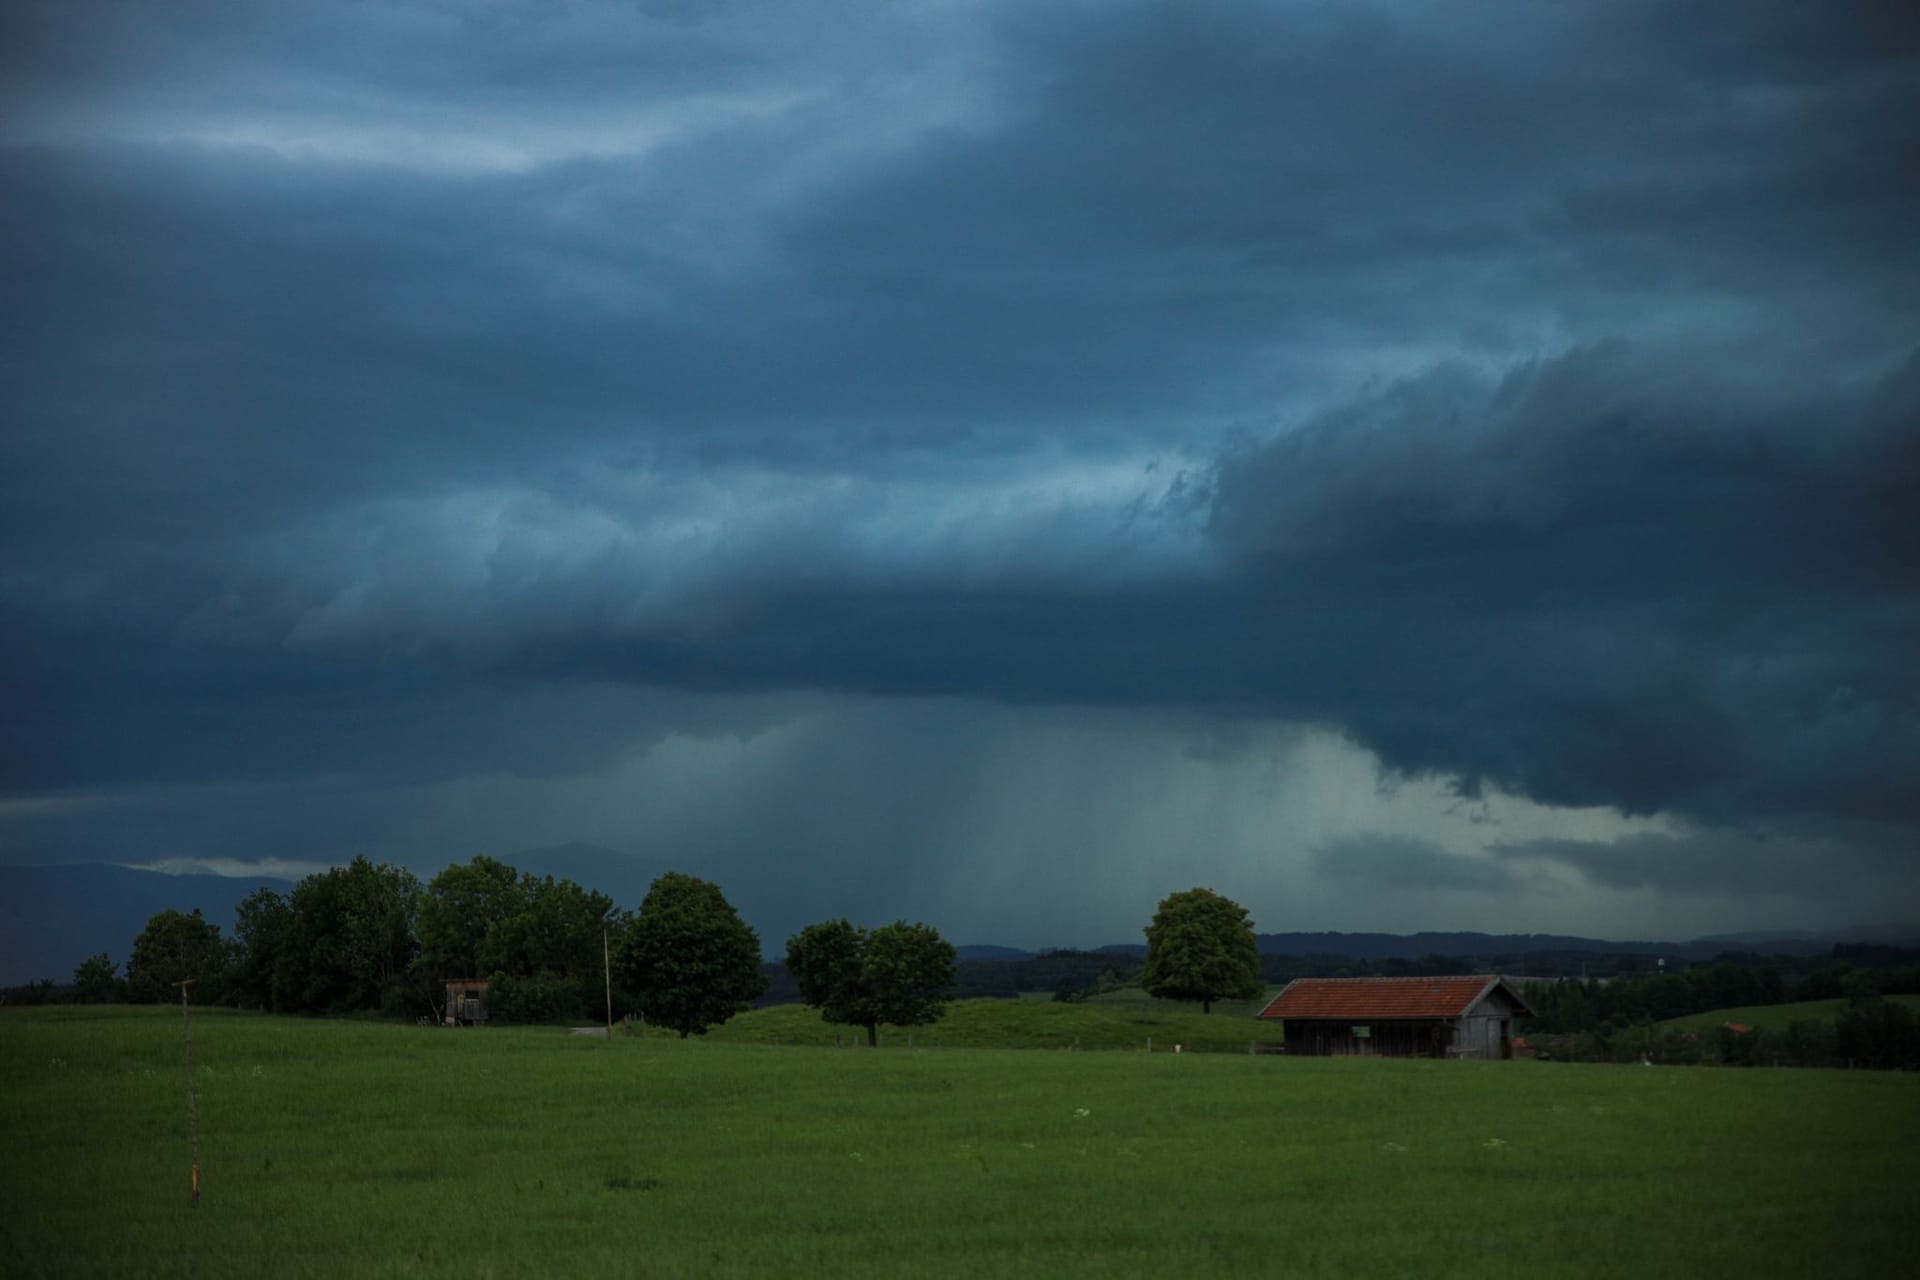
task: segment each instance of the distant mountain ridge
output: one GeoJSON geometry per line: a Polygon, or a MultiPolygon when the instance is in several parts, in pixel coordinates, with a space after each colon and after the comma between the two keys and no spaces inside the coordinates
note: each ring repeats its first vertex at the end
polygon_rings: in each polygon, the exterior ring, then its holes
{"type": "Polygon", "coordinates": [[[1260,954],[1302,956],[1339,956],[1372,960],[1447,957],[1509,956],[1548,952],[1596,952],[1638,954],[1689,960],[1707,959],[1733,949],[1784,955],[1815,955],[1830,950],[1837,939],[1831,935],[1803,934],[1777,938],[1754,934],[1684,941],[1612,940],[1557,934],[1494,934],[1467,932],[1421,932],[1409,935],[1378,933],[1305,932],[1256,934],[1260,954]]]}
{"type": "Polygon", "coordinates": [[[0,985],[17,985],[48,978],[63,984],[86,957],[105,951],[118,966],[126,963],[133,941],[153,915],[164,910],[200,911],[230,937],[237,904],[260,887],[287,893],[295,882],[270,876],[236,877],[208,874],[170,874],[94,862],[67,866],[0,867],[0,985]]]}

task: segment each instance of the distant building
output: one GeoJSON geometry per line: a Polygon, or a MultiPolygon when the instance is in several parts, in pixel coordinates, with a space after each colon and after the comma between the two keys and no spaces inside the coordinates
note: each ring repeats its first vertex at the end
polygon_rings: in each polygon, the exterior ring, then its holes
{"type": "Polygon", "coordinates": [[[1372,1056],[1496,1059],[1513,1057],[1513,1018],[1534,1012],[1506,980],[1495,975],[1405,978],[1298,979],[1288,984],[1258,1015],[1261,1020],[1282,1023],[1287,1053],[1309,1056],[1372,1056]]]}
{"type": "Polygon", "coordinates": [[[485,1024],[488,1019],[489,982],[483,980],[446,980],[444,1022],[450,1026],[472,1026],[485,1024]]]}

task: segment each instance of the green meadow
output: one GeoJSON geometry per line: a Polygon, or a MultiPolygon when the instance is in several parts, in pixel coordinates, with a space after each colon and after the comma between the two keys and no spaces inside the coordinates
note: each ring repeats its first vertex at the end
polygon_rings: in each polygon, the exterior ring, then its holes
{"type": "MultiPolygon", "coordinates": [[[[1145,1000],[1137,991],[1131,1000],[1092,1000],[1079,1004],[1029,1000],[964,1000],[949,1005],[945,1017],[928,1027],[882,1029],[882,1047],[921,1048],[1104,1050],[1165,1050],[1177,1043],[1199,1051],[1247,1053],[1250,1041],[1277,1042],[1282,1038],[1278,1027],[1217,1007],[1214,1013],[1202,1015],[1194,1005],[1145,1000]]],[[[815,1009],[790,1003],[752,1011],[708,1032],[713,1042],[826,1047],[864,1043],[864,1030],[825,1023],[815,1009]]],[[[667,1035],[671,1032],[649,1030],[648,1034],[667,1035]]]]}
{"type": "MultiPolygon", "coordinates": [[[[1846,999],[1837,998],[1774,1005],[1726,1008],[1669,1019],[1663,1025],[1691,1031],[1710,1031],[1728,1022],[1732,1022],[1768,1031],[1784,1031],[1793,1023],[1803,1021],[1833,1022],[1849,1003],[1846,999]]],[[[1885,998],[1920,1014],[1920,996],[1896,995],[1885,998]]]]}
{"type": "MultiPolygon", "coordinates": [[[[1167,1276],[1776,1276],[1906,1274],[1920,1251],[1920,1077],[1890,1073],[1279,1058],[1230,1053],[937,1048],[934,1028],[874,1050],[753,1043],[748,1019],[707,1041],[638,1036],[603,1041],[546,1029],[447,1032],[376,1023],[196,1012],[194,1038],[204,1198],[191,1210],[179,1010],[72,1007],[0,1012],[0,1116],[6,1184],[0,1202],[0,1274],[14,1276],[1167,1276]]],[[[968,1003],[949,1013],[948,1031],[981,1016],[968,1003]]]]}

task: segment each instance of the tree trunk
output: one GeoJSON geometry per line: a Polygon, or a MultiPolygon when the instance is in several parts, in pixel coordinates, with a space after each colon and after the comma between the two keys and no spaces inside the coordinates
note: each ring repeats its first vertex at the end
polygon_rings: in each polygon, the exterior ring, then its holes
{"type": "Polygon", "coordinates": [[[877,1024],[869,1023],[866,1027],[868,1044],[870,1048],[877,1047],[877,1024]]]}
{"type": "Polygon", "coordinates": [[[1203,1002],[1203,1015],[1210,1013],[1211,1000],[1206,998],[1203,1002]]]}

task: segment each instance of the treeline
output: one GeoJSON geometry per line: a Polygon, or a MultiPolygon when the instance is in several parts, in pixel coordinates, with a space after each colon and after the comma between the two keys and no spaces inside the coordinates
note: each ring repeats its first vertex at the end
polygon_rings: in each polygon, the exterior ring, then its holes
{"type": "Polygon", "coordinates": [[[1579,1061],[1895,1068],[1920,1068],[1920,1023],[1909,1009],[1888,996],[1920,994],[1920,953],[1896,948],[1836,948],[1834,955],[1880,962],[1886,967],[1866,968],[1841,960],[1793,976],[1729,961],[1681,972],[1629,979],[1523,983],[1521,991],[1536,1013],[1527,1023],[1526,1039],[1537,1056],[1579,1061]],[[1726,1025],[1703,1032],[1662,1024],[1688,1015],[1740,1007],[1764,1007],[1823,999],[1845,999],[1848,1003],[1833,1020],[1802,1018],[1779,1030],[1726,1025]]]}
{"type": "Polygon", "coordinates": [[[1550,1060],[1674,1065],[1707,1064],[1739,1066],[1847,1067],[1920,1070],[1920,1021],[1907,1006],[1873,993],[1851,998],[1834,1019],[1798,1019],[1780,1030],[1727,1024],[1701,1031],[1648,1021],[1620,1027],[1606,1022],[1593,1029],[1560,1034],[1529,1032],[1523,1040],[1533,1056],[1550,1060]]]}
{"type": "Polygon", "coordinates": [[[303,878],[286,894],[262,888],[240,902],[231,938],[198,911],[162,910],[133,938],[123,974],[104,952],[82,962],[68,998],[79,1002],[179,1000],[179,983],[191,979],[194,1002],[289,1013],[439,1014],[446,979],[486,978],[495,1017],[537,1023],[604,1010],[603,930],[610,948],[626,944],[635,918],[605,895],[569,880],[534,876],[484,856],[445,869],[425,885],[406,869],[362,859],[303,878]]]}
{"type": "MultiPolygon", "coordinates": [[[[613,1008],[634,1010],[658,961],[635,913],[619,908],[608,896],[566,879],[533,876],[492,858],[447,867],[426,884],[402,868],[361,859],[302,879],[288,894],[261,888],[239,904],[231,938],[197,910],[158,912],[132,942],[123,977],[106,953],[81,963],[69,992],[59,993],[47,982],[13,994],[17,1003],[64,997],[79,1002],[179,1000],[182,980],[193,980],[193,1001],[282,1013],[441,1016],[445,981],[464,977],[488,980],[491,1016],[504,1021],[537,1023],[604,1016],[608,1004],[603,945],[612,959],[613,1008]]],[[[746,948],[748,973],[758,977],[757,939],[746,948]]],[[[732,913],[722,899],[713,914],[732,913]]],[[[689,877],[662,877],[703,886],[689,877]]]]}
{"type": "Polygon", "coordinates": [[[655,879],[636,913],[568,879],[533,876],[489,857],[446,868],[424,885],[409,871],[363,859],[303,879],[286,895],[262,888],[240,902],[231,938],[196,910],[158,912],[132,942],[124,978],[106,953],[83,961],[66,993],[40,983],[19,993],[27,1004],[62,997],[76,1002],[176,1001],[189,980],[194,1001],[283,1013],[443,1017],[447,981],[484,979],[491,1019],[525,1024],[610,1017],[626,1012],[685,1036],[705,1032],[764,997],[771,969],[829,1021],[865,1028],[872,1042],[879,1024],[914,1025],[938,1019],[954,987],[954,949],[929,926],[899,922],[866,930],[841,919],[810,926],[788,940],[785,964],[763,965],[758,937],[712,883],[671,871],[655,879]]]}
{"type": "Polygon", "coordinates": [[[1729,961],[1673,973],[1605,981],[1596,979],[1522,983],[1522,992],[1536,1013],[1527,1024],[1532,1033],[1561,1034],[1616,1029],[1725,1008],[1763,1006],[1822,999],[1844,998],[1857,1001],[1897,994],[1920,994],[1920,954],[1891,948],[1875,948],[1876,958],[1907,962],[1883,968],[1863,968],[1843,961],[1790,977],[1774,967],[1755,968],[1729,961]]]}

